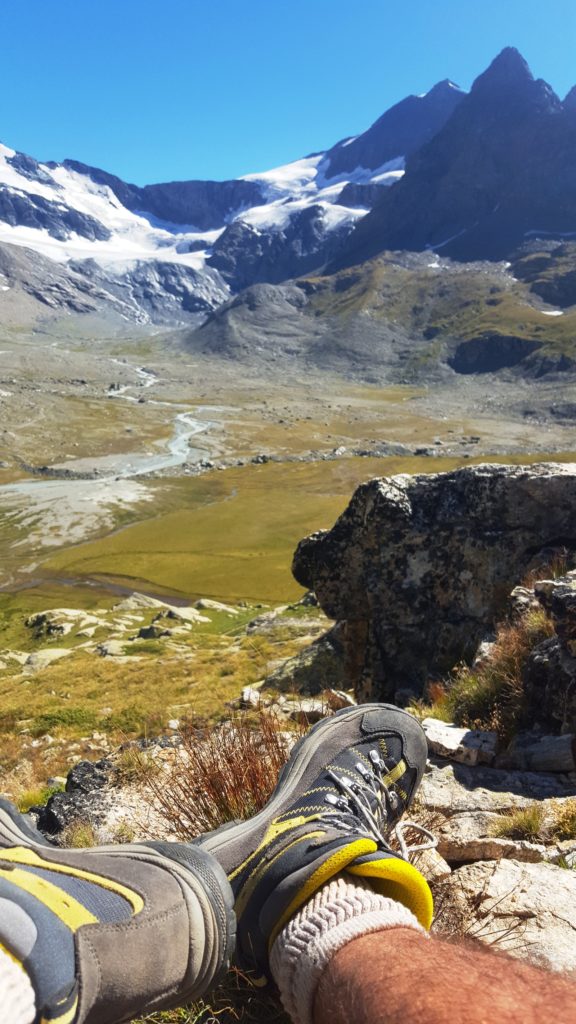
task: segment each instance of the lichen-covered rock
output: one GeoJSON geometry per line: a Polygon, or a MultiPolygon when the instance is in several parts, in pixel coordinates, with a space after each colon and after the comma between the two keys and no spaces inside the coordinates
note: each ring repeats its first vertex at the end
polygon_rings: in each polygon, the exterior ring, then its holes
{"type": "Polygon", "coordinates": [[[502,611],[508,595],[538,551],[562,539],[564,545],[576,548],[576,465],[544,464],[530,467],[483,465],[437,475],[402,476],[373,480],[361,485],[332,529],[315,534],[299,543],[292,568],[298,582],[315,591],[322,608],[331,618],[346,622],[346,671],[359,699],[404,700],[421,692],[427,676],[444,673],[461,660],[473,656],[479,641],[502,611]]]}
{"type": "Polygon", "coordinates": [[[576,732],[576,659],[565,650],[557,637],[551,637],[534,648],[529,655],[523,674],[523,685],[527,706],[530,710],[530,724],[537,724],[542,729],[551,733],[576,732]]]}
{"type": "Polygon", "coordinates": [[[524,673],[523,681],[529,715],[529,724],[554,733],[576,733],[576,572],[572,571],[562,577],[537,581],[533,589],[534,598],[551,618],[556,635],[542,642],[530,653],[524,673]]]}

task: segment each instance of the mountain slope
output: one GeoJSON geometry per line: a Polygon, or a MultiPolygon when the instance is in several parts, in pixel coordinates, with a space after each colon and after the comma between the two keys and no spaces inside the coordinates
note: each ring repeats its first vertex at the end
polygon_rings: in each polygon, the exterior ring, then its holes
{"type": "Polygon", "coordinates": [[[462,375],[503,372],[535,377],[576,369],[576,306],[565,310],[546,308],[541,297],[544,289],[566,288],[566,263],[576,263],[576,245],[563,245],[549,252],[524,253],[512,268],[506,263],[456,262],[430,254],[386,253],[370,262],[326,276],[305,278],[284,285],[254,285],[220,307],[195,331],[185,335],[185,344],[193,351],[252,364],[258,373],[274,367],[275,372],[312,366],[373,382],[430,382],[462,375]]]}
{"type": "Polygon", "coordinates": [[[448,79],[436,84],[425,96],[409,96],[385,112],[367,131],[355,138],[343,140],[326,153],[326,159],[330,177],[351,173],[358,167],[368,168],[374,171],[381,166],[399,157],[407,158],[429,141],[442,128],[466,94],[448,79]]]}

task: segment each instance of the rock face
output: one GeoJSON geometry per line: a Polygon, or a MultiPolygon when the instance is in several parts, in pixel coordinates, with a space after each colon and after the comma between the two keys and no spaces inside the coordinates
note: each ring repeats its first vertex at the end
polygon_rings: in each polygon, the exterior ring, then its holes
{"type": "Polygon", "coordinates": [[[445,474],[372,480],[360,486],[334,527],[301,541],[294,556],[293,573],[300,584],[314,590],[326,615],[345,623],[347,685],[354,686],[358,699],[403,701],[420,692],[427,677],[446,672],[463,658],[472,657],[480,640],[501,611],[504,600],[540,549],[557,543],[576,548],[576,465],[542,464],[534,467],[476,466],[445,474]]]}
{"type": "Polygon", "coordinates": [[[464,98],[465,93],[449,80],[438,82],[425,96],[409,96],[388,110],[365,132],[353,140],[347,139],[333,147],[326,155],[328,166],[326,177],[333,178],[360,167],[375,170],[395,158],[409,156],[430,140],[441,129],[464,98]]]}
{"type": "Polygon", "coordinates": [[[475,82],[469,95],[463,98],[450,118],[429,143],[408,158],[405,177],[387,193],[351,235],[338,265],[353,265],[386,249],[441,249],[443,254],[465,259],[503,259],[531,235],[557,237],[576,229],[576,191],[571,169],[576,151],[576,112],[572,103],[564,105],[545,81],[535,80],[519,52],[507,47],[475,82]]]}

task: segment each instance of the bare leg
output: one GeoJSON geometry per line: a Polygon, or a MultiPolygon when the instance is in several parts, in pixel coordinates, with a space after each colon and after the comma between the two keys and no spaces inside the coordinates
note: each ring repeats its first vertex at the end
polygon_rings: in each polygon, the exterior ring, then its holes
{"type": "Polygon", "coordinates": [[[562,976],[540,970],[503,954],[493,952],[475,944],[450,942],[436,937],[426,938],[410,928],[396,928],[358,937],[337,951],[324,972],[317,990],[314,1005],[314,1024],[349,1024],[352,1020],[374,1024],[446,1024],[463,1021],[473,1024],[556,1024],[576,1024],[576,983],[562,976]]]}

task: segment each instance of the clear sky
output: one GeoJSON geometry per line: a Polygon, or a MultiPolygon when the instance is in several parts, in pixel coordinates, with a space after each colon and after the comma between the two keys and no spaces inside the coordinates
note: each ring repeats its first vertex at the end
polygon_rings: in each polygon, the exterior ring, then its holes
{"type": "Polygon", "coordinates": [[[466,89],[504,46],[515,45],[528,60],[535,75],[546,79],[562,97],[576,81],[576,0],[343,0],[61,0],[2,0],[0,80],[0,141],[43,160],[70,157],[104,168],[136,184],[190,178],[226,178],[269,168],[326,147],[369,126],[387,108],[410,93],[426,92],[439,79],[450,78],[466,89]]]}

